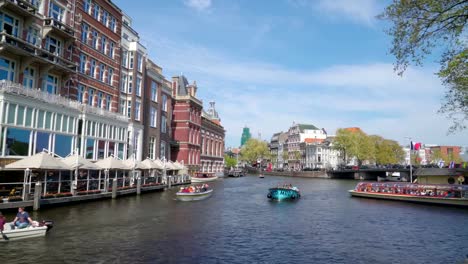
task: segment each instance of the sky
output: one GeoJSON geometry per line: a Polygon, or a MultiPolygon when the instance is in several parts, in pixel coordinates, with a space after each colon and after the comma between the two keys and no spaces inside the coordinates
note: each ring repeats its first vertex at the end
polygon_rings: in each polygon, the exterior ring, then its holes
{"type": "Polygon", "coordinates": [[[328,135],[334,135],[338,128],[349,127],[359,127],[369,134],[376,134],[408,145],[408,136],[414,141],[431,144],[468,146],[468,130],[448,135],[451,120],[438,112],[446,89],[435,74],[439,67],[435,56],[428,58],[422,67],[410,66],[402,77],[393,72],[394,57],[389,52],[392,40],[385,32],[390,24],[375,17],[384,10],[389,1],[371,0],[274,0],[141,0],[137,2],[126,0],[113,0],[132,20],[132,27],[140,34],[141,42],[148,50],[150,59],[162,67],[166,78],[183,74],[190,82],[197,81],[199,97],[207,108],[210,101],[215,101],[223,125],[226,130],[226,147],[239,147],[243,126],[249,127],[253,136],[269,141],[273,133],[287,130],[294,123],[312,124],[327,131],[328,135]]]}

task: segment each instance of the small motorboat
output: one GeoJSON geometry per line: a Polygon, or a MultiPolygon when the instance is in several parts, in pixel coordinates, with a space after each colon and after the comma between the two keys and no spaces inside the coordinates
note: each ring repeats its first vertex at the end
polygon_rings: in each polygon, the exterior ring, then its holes
{"type": "Polygon", "coordinates": [[[33,224],[25,228],[19,228],[11,229],[11,223],[6,223],[4,226],[4,230],[0,236],[0,242],[12,241],[22,239],[45,236],[47,232],[53,227],[53,221],[43,221],[39,223],[36,221],[34,221],[33,224]]]}
{"type": "Polygon", "coordinates": [[[261,174],[260,173],[259,178],[264,178],[264,176],[265,175],[261,174]]]}
{"type": "Polygon", "coordinates": [[[219,178],[213,173],[196,173],[195,175],[191,177],[191,182],[194,183],[201,183],[206,182],[213,181],[219,178]]]}
{"type": "Polygon", "coordinates": [[[280,187],[270,188],[266,198],[268,198],[272,200],[279,200],[277,201],[284,200],[288,200],[286,199],[294,200],[300,198],[301,196],[300,192],[298,188],[294,186],[283,186],[285,187],[280,187]]]}
{"type": "Polygon", "coordinates": [[[182,201],[196,201],[205,199],[211,196],[213,192],[213,189],[209,188],[207,184],[204,184],[200,186],[191,186],[183,188],[182,186],[178,193],[176,193],[176,196],[177,200],[182,201]]]}

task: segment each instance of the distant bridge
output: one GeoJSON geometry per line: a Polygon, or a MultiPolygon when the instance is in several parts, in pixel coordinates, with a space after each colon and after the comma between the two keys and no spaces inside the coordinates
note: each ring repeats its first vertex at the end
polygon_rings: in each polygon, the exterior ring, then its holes
{"type": "MultiPolygon", "coordinates": [[[[410,174],[410,169],[402,168],[370,168],[368,169],[354,169],[332,170],[327,170],[327,174],[329,178],[340,179],[348,179],[371,180],[377,180],[378,177],[386,177],[388,172],[394,173],[395,172],[400,172],[400,178],[405,178],[409,180],[410,174]]],[[[413,168],[413,172],[415,171],[413,168]]]]}

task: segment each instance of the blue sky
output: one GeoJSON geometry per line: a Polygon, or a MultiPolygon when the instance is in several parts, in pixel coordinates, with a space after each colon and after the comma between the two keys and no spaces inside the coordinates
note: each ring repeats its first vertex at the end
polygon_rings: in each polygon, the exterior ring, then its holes
{"type": "Polygon", "coordinates": [[[140,35],[141,41],[148,49],[151,59],[161,66],[167,78],[182,73],[191,81],[195,80],[199,88],[199,96],[207,107],[209,101],[214,100],[226,131],[226,146],[239,146],[242,128],[247,125],[255,137],[260,133],[262,139],[269,139],[273,133],[286,130],[294,123],[308,123],[326,129],[329,134],[334,134],[337,128],[357,126],[370,134],[377,134],[406,144],[405,136],[427,144],[468,145],[467,131],[446,135],[451,122],[445,116],[437,114],[445,89],[434,74],[439,66],[433,57],[428,59],[423,67],[410,67],[401,78],[392,71],[394,59],[389,53],[391,40],[383,30],[389,25],[375,18],[385,7],[385,1],[371,0],[273,0],[169,0],[165,1],[143,0],[138,1],[114,0],[117,5],[134,20],[132,26],[140,35]]]}

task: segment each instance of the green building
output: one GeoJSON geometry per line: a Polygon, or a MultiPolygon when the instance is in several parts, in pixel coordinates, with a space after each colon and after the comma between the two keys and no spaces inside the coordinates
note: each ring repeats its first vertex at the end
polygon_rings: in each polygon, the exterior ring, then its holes
{"type": "Polygon", "coordinates": [[[244,127],[243,130],[241,138],[241,148],[251,137],[250,129],[248,127],[244,127]]]}

